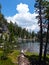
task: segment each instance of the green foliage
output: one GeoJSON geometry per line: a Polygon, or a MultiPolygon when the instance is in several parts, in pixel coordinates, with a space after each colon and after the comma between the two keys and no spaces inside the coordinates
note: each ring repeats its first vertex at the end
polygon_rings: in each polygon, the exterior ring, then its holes
{"type": "Polygon", "coordinates": [[[1,59],[2,54],[3,56],[3,51],[0,51],[0,61],[1,59]]]}
{"type": "Polygon", "coordinates": [[[0,60],[0,65],[14,65],[16,64],[12,63],[10,59],[6,59],[8,60],[0,60]]]}
{"type": "Polygon", "coordinates": [[[36,33],[32,32],[32,38],[36,35],[34,34],[36,33]]]}

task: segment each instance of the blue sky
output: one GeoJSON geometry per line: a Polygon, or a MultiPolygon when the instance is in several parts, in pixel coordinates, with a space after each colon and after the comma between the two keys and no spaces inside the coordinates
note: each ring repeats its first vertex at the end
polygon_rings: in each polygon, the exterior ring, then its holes
{"type": "Polygon", "coordinates": [[[37,21],[36,16],[39,14],[35,13],[34,3],[35,5],[35,0],[0,0],[0,2],[2,6],[2,12],[9,23],[11,20],[14,24],[16,22],[20,27],[25,28],[27,29],[25,30],[31,31],[29,30],[37,32],[39,29],[39,27],[37,23],[38,23],[38,19],[37,21]]]}
{"type": "Polygon", "coordinates": [[[6,16],[12,16],[17,13],[16,8],[16,7],[19,3],[23,3],[28,4],[30,11],[32,14],[34,12],[34,8],[35,0],[0,0],[0,2],[2,6],[2,13],[6,16]]]}

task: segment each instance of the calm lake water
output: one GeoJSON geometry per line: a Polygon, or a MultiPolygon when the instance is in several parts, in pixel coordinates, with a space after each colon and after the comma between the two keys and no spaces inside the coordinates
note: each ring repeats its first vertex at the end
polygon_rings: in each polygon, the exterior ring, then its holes
{"type": "Polygon", "coordinates": [[[22,50],[32,52],[36,53],[34,52],[39,53],[39,51],[40,43],[36,42],[24,42],[17,44],[19,45],[19,49],[21,50],[24,49],[22,50]]]}
{"type": "MultiPolygon", "coordinates": [[[[18,43],[18,47],[19,45],[18,49],[20,50],[24,49],[22,50],[27,51],[37,53],[39,54],[40,47],[40,43],[38,42],[20,42],[22,43],[18,43]]],[[[47,54],[49,54],[49,45],[48,43],[47,50],[47,54]]],[[[43,53],[45,44],[44,42],[43,47],[42,53],[43,53]]]]}

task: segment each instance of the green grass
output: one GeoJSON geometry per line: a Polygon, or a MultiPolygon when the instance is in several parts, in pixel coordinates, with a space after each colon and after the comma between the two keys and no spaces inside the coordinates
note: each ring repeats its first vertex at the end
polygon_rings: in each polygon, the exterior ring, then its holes
{"type": "Polygon", "coordinates": [[[38,56],[38,53],[28,52],[24,53],[29,56],[34,55],[38,56]]]}
{"type": "Polygon", "coordinates": [[[9,58],[6,60],[1,60],[1,56],[3,55],[3,51],[0,51],[0,65],[14,65],[9,58]]]}
{"type": "Polygon", "coordinates": [[[0,59],[3,54],[3,51],[0,51],[0,59]]]}
{"type": "Polygon", "coordinates": [[[6,59],[8,60],[0,60],[0,65],[16,65],[12,63],[10,59],[6,59]]]}
{"type": "Polygon", "coordinates": [[[13,63],[17,63],[18,61],[17,62],[18,58],[18,55],[19,57],[20,51],[18,50],[14,50],[13,53],[9,54],[8,56],[11,60],[13,63]]]}
{"type": "MultiPolygon", "coordinates": [[[[19,57],[20,51],[18,50],[14,50],[13,52],[8,54],[8,59],[6,60],[2,60],[0,59],[0,65],[17,65],[18,59],[18,55],[19,57]]],[[[24,53],[29,57],[31,56],[32,57],[38,58],[38,54],[36,53],[28,52],[24,53]]],[[[1,58],[2,54],[3,56],[3,51],[0,51],[0,58],[1,58]]],[[[49,58],[49,55],[46,56],[49,58]]]]}
{"type": "MultiPolygon", "coordinates": [[[[13,53],[8,54],[8,59],[4,60],[2,60],[0,59],[0,65],[17,65],[16,61],[17,63],[17,56],[19,55],[19,51],[17,50],[18,51],[13,51],[13,53]]],[[[3,56],[3,51],[0,51],[0,58],[1,58],[2,54],[3,56]]]]}

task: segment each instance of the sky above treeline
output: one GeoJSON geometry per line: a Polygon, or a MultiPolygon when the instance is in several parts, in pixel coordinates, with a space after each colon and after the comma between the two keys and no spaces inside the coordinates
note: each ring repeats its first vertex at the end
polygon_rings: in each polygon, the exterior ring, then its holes
{"type": "Polygon", "coordinates": [[[35,31],[36,33],[39,29],[39,25],[38,27],[36,16],[39,14],[35,13],[35,7],[34,9],[35,1],[36,0],[0,0],[0,4],[2,5],[2,12],[5,17],[9,23],[10,21],[10,19],[13,23],[17,22],[16,23],[23,28],[25,28],[30,31],[35,31]]]}

